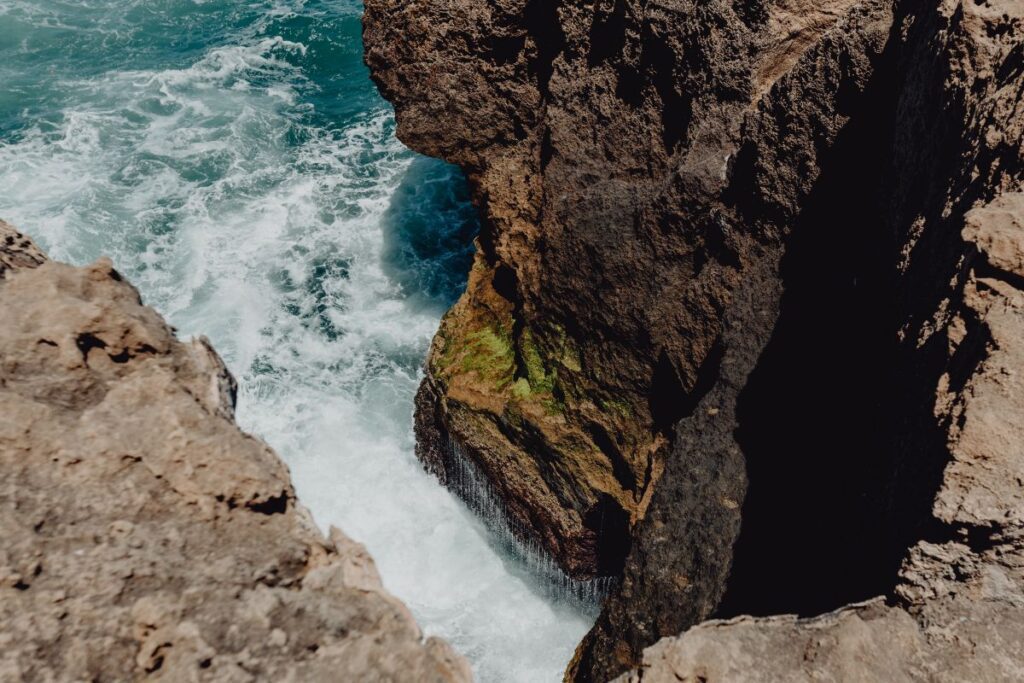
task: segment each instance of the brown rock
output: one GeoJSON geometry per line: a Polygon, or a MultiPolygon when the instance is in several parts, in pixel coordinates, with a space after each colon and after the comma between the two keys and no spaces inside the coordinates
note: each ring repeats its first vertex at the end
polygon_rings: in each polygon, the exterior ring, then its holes
{"type": "Polygon", "coordinates": [[[286,467],[264,443],[241,432],[232,420],[234,381],[206,340],[183,343],[105,259],[83,269],[49,261],[26,237],[0,223],[0,538],[0,681],[97,680],[240,681],[267,680],[470,680],[469,667],[442,642],[423,637],[405,607],[384,591],[366,551],[334,529],[328,541],[317,531],[308,512],[296,501],[286,467]]]}
{"type": "Polygon", "coordinates": [[[846,609],[815,620],[769,619],[709,622],[646,649],[640,668],[624,680],[671,681],[702,676],[707,680],[846,680],[1012,681],[1024,678],[1024,438],[1019,422],[1024,410],[1024,386],[1018,376],[1024,364],[1024,283],[1019,274],[1024,238],[1024,204],[1019,191],[1024,167],[1024,108],[1017,94],[1021,86],[1022,9],[1017,3],[944,3],[908,14],[900,68],[907,78],[896,120],[903,130],[903,147],[895,157],[894,222],[900,250],[898,313],[900,429],[894,457],[893,524],[901,527],[906,550],[886,607],[872,606],[873,619],[864,620],[860,608],[846,609]],[[828,657],[800,658],[809,639],[826,639],[828,657]],[[727,666],[747,662],[741,673],[727,666]],[[856,634],[842,624],[857,623],[856,634]]]}
{"type": "MultiPolygon", "coordinates": [[[[749,328],[749,357],[765,344],[773,318],[727,322],[733,298],[770,311],[777,308],[777,285],[767,273],[777,267],[779,241],[819,172],[820,160],[850,117],[839,95],[855,97],[865,88],[889,27],[888,2],[755,3],[741,10],[726,2],[606,3],[475,2],[471,0],[399,3],[377,0],[366,3],[366,57],[384,94],[396,103],[400,137],[418,149],[464,165],[485,215],[479,256],[466,294],[448,314],[431,352],[424,395],[433,396],[439,409],[419,412],[421,451],[446,452],[453,445],[474,463],[505,501],[512,527],[550,553],[572,577],[619,574],[636,527],[648,511],[679,419],[689,415],[720,374],[729,326],[749,328]],[[762,196],[751,198],[746,166],[754,163],[762,196]],[[769,93],[792,72],[787,90],[773,97],[769,93]],[[733,291],[754,282],[748,296],[733,291]],[[790,130],[778,128],[783,111],[790,130]]],[[[444,480],[454,479],[442,459],[420,454],[444,480]]],[[[722,495],[742,499],[739,483],[722,495]]]]}
{"type": "MultiPolygon", "coordinates": [[[[458,490],[465,460],[501,499],[511,527],[577,578],[622,577],[569,671],[576,680],[605,680],[639,663],[643,648],[716,615],[821,614],[883,593],[915,617],[891,616],[930,655],[940,645],[928,623],[952,625],[960,618],[1012,619],[1013,610],[961,592],[975,573],[1010,596],[1016,569],[988,564],[988,551],[1013,556],[1022,506],[1016,343],[1022,251],[1018,241],[1024,129],[1021,7],[1011,0],[912,2],[908,0],[700,1],[366,0],[366,57],[383,94],[396,104],[400,137],[416,149],[463,165],[484,218],[477,259],[466,293],[448,315],[433,345],[417,409],[418,454],[432,471],[458,490]]],[[[1018,631],[1010,628],[996,641],[1014,651],[1018,631]]],[[[980,655],[955,671],[984,672],[980,655]]]]}

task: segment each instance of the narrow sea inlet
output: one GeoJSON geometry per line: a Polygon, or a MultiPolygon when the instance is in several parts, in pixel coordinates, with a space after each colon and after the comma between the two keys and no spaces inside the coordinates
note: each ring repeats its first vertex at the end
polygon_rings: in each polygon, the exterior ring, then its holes
{"type": "Polygon", "coordinates": [[[413,454],[412,407],[424,355],[442,314],[463,287],[477,224],[458,170],[407,151],[395,137],[392,110],[377,94],[361,61],[360,4],[351,0],[232,2],[225,0],[0,0],[0,216],[37,238],[53,258],[83,264],[107,254],[183,336],[207,334],[240,382],[239,423],[274,446],[291,468],[298,494],[323,528],[334,524],[370,548],[388,588],[409,605],[425,632],[442,636],[469,658],[482,681],[557,681],[594,615],[568,601],[558,600],[463,506],[421,469],[413,454]]]}

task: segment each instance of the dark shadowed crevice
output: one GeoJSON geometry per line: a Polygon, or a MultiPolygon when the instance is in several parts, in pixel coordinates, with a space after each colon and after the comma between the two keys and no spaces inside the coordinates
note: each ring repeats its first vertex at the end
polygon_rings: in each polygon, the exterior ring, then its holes
{"type": "Polygon", "coordinates": [[[625,490],[636,491],[637,487],[636,477],[624,457],[620,449],[615,443],[605,426],[595,421],[590,421],[585,424],[587,432],[599,450],[607,456],[612,467],[613,475],[625,490]]]}
{"type": "Polygon", "coordinates": [[[80,333],[76,338],[75,343],[81,354],[84,363],[88,366],[88,355],[91,350],[96,349],[104,349],[108,345],[103,340],[91,333],[80,333]]]}
{"type": "Polygon", "coordinates": [[[685,411],[681,406],[688,396],[681,380],[667,353],[663,350],[658,358],[651,381],[648,402],[655,429],[662,432],[669,432],[671,428],[683,415],[685,411]]]}
{"type": "Polygon", "coordinates": [[[596,545],[595,553],[597,562],[596,575],[617,577],[621,574],[630,546],[630,517],[615,500],[606,494],[602,494],[598,502],[583,515],[583,525],[594,533],[596,545]]]}
{"type": "Polygon", "coordinates": [[[513,63],[517,61],[525,46],[525,36],[521,35],[513,36],[489,36],[485,50],[485,57],[493,64],[497,66],[501,66],[513,63]]]}
{"type": "Polygon", "coordinates": [[[610,12],[604,13],[596,10],[589,35],[588,67],[593,68],[605,62],[621,56],[626,42],[626,31],[628,23],[626,19],[626,0],[616,0],[610,12]]]}
{"type": "Polygon", "coordinates": [[[878,169],[887,168],[894,120],[892,70],[882,67],[876,72],[883,75],[860,100],[868,108],[856,111],[822,166],[821,175],[789,237],[781,267],[783,290],[780,313],[772,336],[738,400],[736,439],[744,454],[749,482],[727,590],[715,616],[786,614],[814,615],[888,591],[902,553],[893,526],[892,491],[895,462],[894,410],[896,323],[893,292],[897,249],[884,209],[884,181],[878,169]]]}
{"type": "Polygon", "coordinates": [[[541,137],[539,170],[543,175],[555,154],[550,128],[545,126],[543,134],[541,137]]]}
{"type": "Polygon", "coordinates": [[[644,40],[641,64],[642,70],[648,74],[661,100],[662,136],[666,153],[672,155],[688,134],[693,115],[691,98],[684,96],[681,84],[675,69],[676,56],[675,52],[662,37],[650,33],[644,40]]]}
{"type": "Polygon", "coordinates": [[[127,362],[132,358],[130,351],[126,348],[116,354],[109,355],[111,361],[117,364],[122,364],[127,362]]]}
{"type": "Polygon", "coordinates": [[[992,265],[982,258],[979,258],[972,264],[977,278],[987,278],[1005,282],[1016,289],[1024,291],[1024,277],[1019,275],[992,265]]]}
{"type": "Polygon", "coordinates": [[[517,279],[513,270],[505,264],[499,263],[495,269],[492,281],[492,285],[495,291],[501,296],[509,301],[513,301],[516,297],[517,279]]]}
{"type": "Polygon", "coordinates": [[[561,25],[558,10],[561,3],[556,0],[531,0],[524,10],[524,20],[526,29],[536,49],[536,55],[532,63],[533,69],[542,98],[546,100],[549,92],[549,83],[554,70],[555,59],[566,49],[567,41],[561,25]]]}
{"type": "Polygon", "coordinates": [[[714,386],[719,376],[719,370],[724,354],[724,348],[721,338],[717,338],[699,370],[694,386],[688,390],[683,384],[668,355],[663,351],[659,356],[651,382],[651,391],[649,397],[649,407],[656,430],[664,433],[671,438],[675,425],[681,420],[692,415],[703,398],[714,386]]]}
{"type": "Polygon", "coordinates": [[[283,514],[288,510],[289,496],[286,492],[280,495],[271,497],[263,501],[246,503],[245,507],[250,510],[265,515],[283,514]]]}
{"type": "MultiPolygon", "coordinates": [[[[936,389],[942,376],[948,373],[948,391],[958,395],[987,356],[991,333],[970,306],[949,307],[965,300],[964,288],[972,269],[976,277],[1000,276],[960,237],[966,211],[990,201],[1020,167],[1019,150],[1009,145],[979,145],[967,162],[963,151],[973,147],[970,137],[977,132],[963,126],[972,116],[965,100],[973,95],[948,86],[959,77],[953,62],[934,58],[944,50],[948,35],[963,32],[964,11],[960,7],[947,19],[914,22],[903,70],[913,76],[901,101],[899,126],[904,135],[895,151],[898,172],[893,190],[895,219],[908,230],[917,221],[926,226],[914,241],[906,233],[899,236],[912,246],[898,294],[901,317],[908,337],[898,357],[901,382],[899,389],[898,461],[894,496],[900,546],[909,547],[921,538],[936,543],[959,541],[980,552],[990,544],[986,531],[964,527],[952,528],[937,520],[932,510],[950,458],[948,416],[936,415],[936,389]],[[967,336],[953,344],[947,327],[934,325],[936,311],[962,315],[967,336]]],[[[1002,79],[1021,69],[1024,55],[1019,49],[1011,51],[995,79],[1002,79]]]]}

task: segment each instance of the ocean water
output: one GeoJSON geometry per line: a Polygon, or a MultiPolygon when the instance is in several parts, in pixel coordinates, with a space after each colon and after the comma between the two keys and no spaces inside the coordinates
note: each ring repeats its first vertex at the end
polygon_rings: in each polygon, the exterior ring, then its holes
{"type": "Polygon", "coordinates": [[[393,112],[376,92],[361,61],[360,3],[349,0],[0,0],[0,216],[36,237],[54,258],[82,264],[107,254],[182,335],[209,335],[240,382],[239,423],[270,443],[289,464],[300,497],[323,528],[333,523],[370,548],[388,588],[408,604],[427,633],[444,636],[469,658],[482,681],[556,681],[594,616],[590,610],[560,598],[420,467],[413,456],[412,403],[426,349],[442,313],[463,288],[477,224],[458,170],[409,152],[395,139],[393,112]]]}

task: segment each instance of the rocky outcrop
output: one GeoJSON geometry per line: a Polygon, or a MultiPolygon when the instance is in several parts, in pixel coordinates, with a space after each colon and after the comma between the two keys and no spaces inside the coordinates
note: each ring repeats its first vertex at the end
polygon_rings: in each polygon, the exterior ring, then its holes
{"type": "Polygon", "coordinates": [[[285,466],[264,443],[241,432],[233,421],[235,383],[205,339],[183,344],[106,259],[81,269],[50,261],[25,237],[0,221],[0,538],[0,681],[141,680],[196,681],[315,680],[398,680],[469,681],[469,668],[443,641],[423,638],[407,609],[384,590],[367,551],[335,529],[325,539],[295,497],[285,466]]]}
{"type": "MultiPolygon", "coordinates": [[[[817,615],[883,594],[895,605],[831,617],[812,628],[843,631],[867,620],[923,639],[921,653],[938,646],[930,626],[981,599],[960,566],[981,570],[990,551],[1005,559],[1017,551],[1022,441],[1005,416],[1020,414],[1011,342],[1019,278],[1017,198],[1022,182],[1024,38],[1020,3],[1007,0],[694,1],[366,0],[366,58],[384,95],[395,103],[401,139],[419,150],[464,167],[484,220],[467,292],[446,317],[432,348],[416,414],[420,458],[455,489],[464,460],[502,500],[510,526],[576,578],[621,577],[569,672],[577,680],[604,680],[640,663],[642,649],[713,616],[817,615]],[[966,592],[955,609],[911,594],[945,590],[943,580],[966,592]]],[[[766,622],[762,646],[805,622],[766,622]]],[[[695,631],[703,638],[736,630],[718,623],[695,631]]],[[[1000,569],[1007,591],[1016,591],[1016,570],[1000,569]]]]}
{"type": "MultiPolygon", "coordinates": [[[[640,668],[621,677],[620,681],[739,680],[1015,681],[1024,679],[1024,441],[1020,418],[1024,413],[1024,283],[1020,249],[1024,248],[1024,193],[1004,193],[963,216],[963,230],[944,233],[949,245],[959,242],[955,278],[931,281],[947,290],[937,310],[902,335],[908,356],[916,357],[930,344],[944,361],[932,367],[921,363],[906,366],[926,374],[933,387],[925,408],[938,452],[904,453],[905,479],[900,481],[904,507],[915,501],[914,485],[938,465],[942,467],[941,483],[931,497],[927,518],[916,527],[918,539],[906,554],[888,605],[881,599],[811,619],[788,617],[749,618],[706,622],[677,637],[665,638],[644,651],[640,668]]],[[[931,251],[926,269],[942,264],[931,251]]],[[[985,120],[974,111],[970,119],[985,120]]]]}
{"type": "MultiPolygon", "coordinates": [[[[578,578],[619,574],[638,524],[646,516],[681,419],[692,416],[733,357],[744,356],[732,382],[738,389],[768,337],[778,308],[780,245],[838,135],[860,104],[892,22],[888,2],[733,4],[726,2],[482,3],[465,0],[401,3],[378,0],[366,4],[366,55],[383,92],[396,103],[400,137],[419,150],[458,162],[466,169],[485,219],[479,254],[466,294],[448,315],[432,349],[425,392],[439,408],[420,412],[421,457],[446,480],[445,455],[452,444],[474,462],[507,502],[511,522],[550,552],[568,573],[578,578]],[[727,339],[730,329],[744,329],[742,343],[727,339]]],[[[735,528],[744,486],[737,480],[723,489],[719,524],[735,528]]]]}
{"type": "Polygon", "coordinates": [[[951,603],[938,610],[938,619],[923,626],[903,610],[888,608],[879,601],[845,608],[816,618],[799,620],[794,617],[747,618],[741,617],[726,621],[710,621],[693,628],[681,637],[665,639],[645,651],[642,669],[621,675],[615,683],[676,683],[680,681],[749,681],[754,682],[801,681],[873,681],[899,683],[917,681],[1017,681],[1024,675],[1021,644],[1024,634],[1020,626],[1019,611],[995,608],[979,610],[972,606],[951,603]]]}

